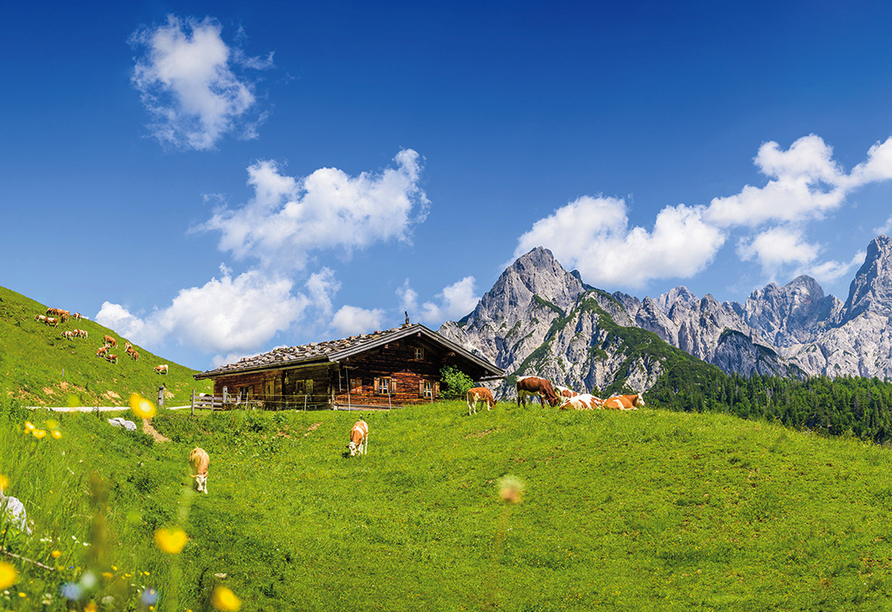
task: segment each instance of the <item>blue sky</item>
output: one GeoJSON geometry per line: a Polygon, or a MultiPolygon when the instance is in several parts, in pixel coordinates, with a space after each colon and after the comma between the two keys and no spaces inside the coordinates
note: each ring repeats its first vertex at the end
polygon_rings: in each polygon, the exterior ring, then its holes
{"type": "Polygon", "coordinates": [[[653,298],[680,284],[698,294],[742,302],[753,289],[807,273],[842,300],[873,236],[892,231],[892,36],[892,6],[880,2],[420,3],[138,2],[128,3],[58,3],[8,6],[0,37],[4,125],[0,142],[3,223],[0,244],[0,284],[52,306],[78,311],[173,361],[201,370],[281,345],[301,344],[399,325],[405,312],[432,328],[467,314],[514,258],[538,245],[550,248],[567,269],[577,268],[589,285],[653,298]]]}

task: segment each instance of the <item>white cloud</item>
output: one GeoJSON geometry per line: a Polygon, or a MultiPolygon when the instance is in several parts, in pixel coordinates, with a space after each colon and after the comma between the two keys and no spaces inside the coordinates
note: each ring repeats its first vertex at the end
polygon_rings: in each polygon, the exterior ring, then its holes
{"type": "Polygon", "coordinates": [[[278,332],[286,329],[299,320],[312,301],[303,294],[292,295],[292,281],[281,277],[268,277],[255,269],[233,278],[229,270],[221,266],[222,278],[213,278],[204,285],[181,290],[168,308],[155,311],[143,318],[134,315],[121,305],[105,302],[96,318],[97,322],[113,329],[137,343],[150,348],[175,337],[181,344],[194,347],[204,352],[255,352],[278,332]]]}
{"type": "Polygon", "coordinates": [[[394,159],[397,165],[376,173],[364,172],[353,178],[337,168],[322,168],[301,179],[284,175],[274,161],[261,161],[248,168],[250,184],[256,194],[248,203],[237,209],[221,208],[215,211],[212,218],[197,229],[204,231],[220,231],[219,249],[233,253],[236,258],[256,258],[265,266],[285,270],[300,269],[305,266],[310,253],[317,250],[340,249],[348,256],[356,249],[363,249],[374,243],[396,240],[409,242],[412,227],[426,218],[429,202],[420,185],[421,163],[419,154],[409,149],[400,151],[394,159]]]}
{"type": "Polygon", "coordinates": [[[332,299],[335,293],[339,290],[341,286],[340,282],[335,279],[335,272],[325,266],[323,269],[311,275],[306,284],[311,302],[320,313],[325,316],[329,316],[332,311],[332,299]]]}
{"type": "Polygon", "coordinates": [[[784,265],[795,264],[803,265],[815,260],[819,251],[819,247],[805,241],[800,231],[788,228],[778,227],[764,231],[753,237],[741,240],[738,244],[737,251],[739,257],[744,261],[757,260],[767,274],[773,275],[784,265]]]}
{"type": "Polygon", "coordinates": [[[370,310],[348,305],[344,305],[334,315],[331,325],[342,335],[347,336],[381,330],[385,312],[380,309],[372,309],[370,310]]]}
{"type": "Polygon", "coordinates": [[[412,304],[417,308],[416,293],[410,288],[408,278],[402,290],[397,290],[397,295],[403,294],[403,301],[409,314],[410,318],[414,316],[431,325],[439,326],[445,321],[453,321],[461,318],[476,308],[480,298],[474,289],[476,279],[472,276],[467,276],[460,280],[445,287],[435,296],[436,301],[426,302],[421,305],[420,312],[408,307],[410,301],[405,299],[406,296],[411,297],[412,304]]]}
{"type": "Polygon", "coordinates": [[[848,275],[855,269],[859,267],[864,263],[866,255],[866,251],[858,251],[849,262],[845,262],[829,261],[819,264],[814,265],[803,272],[810,275],[821,283],[832,283],[848,275]]]}
{"type": "Polygon", "coordinates": [[[228,134],[247,139],[256,137],[256,129],[265,116],[254,111],[256,100],[253,82],[234,73],[239,68],[264,69],[272,67],[272,55],[265,59],[247,57],[241,50],[231,48],[221,39],[222,25],[208,17],[200,21],[192,18],[184,19],[169,14],[166,24],[137,30],[130,38],[130,44],[140,55],[135,58],[136,63],[131,81],[152,117],[151,132],[160,142],[179,148],[202,150],[212,149],[222,137],[228,134]]]}
{"type": "Polygon", "coordinates": [[[410,317],[416,313],[418,308],[417,303],[418,293],[411,288],[409,279],[406,278],[403,285],[396,290],[396,294],[400,301],[400,307],[404,312],[411,313],[410,317]]]}
{"type": "Polygon", "coordinates": [[[703,220],[703,207],[678,206],[665,208],[658,214],[652,232],[640,227],[628,228],[627,207],[623,199],[583,196],[556,211],[550,216],[535,223],[532,229],[520,237],[515,253],[515,258],[537,246],[547,246],[564,266],[578,269],[588,283],[606,286],[640,287],[654,278],[688,277],[703,269],[713,258],[726,239],[724,232],[703,220]]]}
{"type": "Polygon", "coordinates": [[[885,222],[884,224],[878,227],[873,229],[874,233],[879,234],[889,235],[892,230],[892,216],[890,216],[885,222]]]}
{"type": "MultiPolygon", "coordinates": [[[[515,257],[539,246],[548,247],[565,266],[577,268],[587,283],[603,286],[640,288],[652,279],[691,277],[709,265],[732,232],[738,233],[737,254],[745,261],[757,261],[766,273],[773,275],[786,266],[813,270],[815,278],[835,279],[851,268],[851,263],[827,262],[816,264],[822,245],[808,242],[803,225],[809,221],[824,219],[845,204],[846,198],[852,191],[872,182],[892,179],[892,138],[871,147],[864,162],[855,166],[849,174],[833,159],[833,149],[815,134],[797,140],[785,151],[777,142],[767,142],[761,146],[754,160],[755,165],[770,180],[762,187],[748,185],[735,195],[713,198],[708,206],[666,206],[657,215],[651,232],[642,227],[630,227],[625,200],[608,197],[582,197],[558,209],[551,215],[534,223],[531,229],[519,237],[515,257]]],[[[876,232],[887,233],[892,229],[891,218],[876,232]]]]}
{"type": "Polygon", "coordinates": [[[776,141],[762,144],[754,161],[763,173],[772,179],[763,187],[745,186],[740,193],[732,196],[713,198],[704,216],[707,221],[722,227],[741,226],[756,227],[768,222],[793,222],[822,217],[827,213],[837,208],[844,202],[846,191],[842,186],[846,182],[845,175],[832,159],[832,149],[819,137],[812,135],[798,139],[787,151],[781,151],[776,141]]]}

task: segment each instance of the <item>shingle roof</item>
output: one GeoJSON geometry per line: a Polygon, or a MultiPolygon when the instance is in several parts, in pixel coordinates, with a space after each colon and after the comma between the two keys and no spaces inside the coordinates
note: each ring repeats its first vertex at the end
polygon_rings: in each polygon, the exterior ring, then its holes
{"type": "Polygon", "coordinates": [[[255,370],[272,369],[316,361],[336,361],[342,358],[360,353],[391,341],[415,334],[421,334],[445,346],[494,374],[503,376],[504,372],[484,359],[477,356],[444,337],[420,324],[412,324],[373,333],[356,335],[347,338],[291,347],[279,347],[269,352],[241,359],[237,362],[194,375],[195,379],[212,378],[223,375],[255,370]]]}

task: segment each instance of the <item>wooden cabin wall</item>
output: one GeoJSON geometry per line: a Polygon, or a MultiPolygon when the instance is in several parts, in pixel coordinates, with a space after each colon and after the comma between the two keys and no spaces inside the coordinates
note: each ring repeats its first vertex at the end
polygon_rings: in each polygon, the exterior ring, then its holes
{"type": "Polygon", "coordinates": [[[347,404],[382,406],[431,403],[431,398],[423,396],[420,386],[425,380],[430,382],[435,386],[433,399],[439,398],[440,368],[440,355],[425,345],[423,359],[415,360],[415,348],[423,345],[410,338],[388,344],[387,347],[361,354],[344,362],[340,376],[336,370],[333,375],[334,402],[345,407],[347,404]],[[393,381],[390,395],[376,393],[375,380],[383,377],[388,377],[393,381]],[[348,396],[344,371],[349,372],[350,388],[348,396]]]}

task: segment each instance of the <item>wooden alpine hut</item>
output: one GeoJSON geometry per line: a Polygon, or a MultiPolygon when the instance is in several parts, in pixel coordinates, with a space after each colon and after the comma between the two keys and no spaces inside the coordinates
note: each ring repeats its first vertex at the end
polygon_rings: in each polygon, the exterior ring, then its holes
{"type": "Polygon", "coordinates": [[[420,324],[405,324],[398,328],[307,345],[281,348],[194,375],[195,380],[210,379],[214,380],[214,396],[227,396],[230,402],[262,403],[265,408],[281,409],[286,408],[345,408],[390,407],[431,402],[441,396],[441,367],[452,366],[476,381],[504,378],[506,372],[448,339],[420,324]]]}

